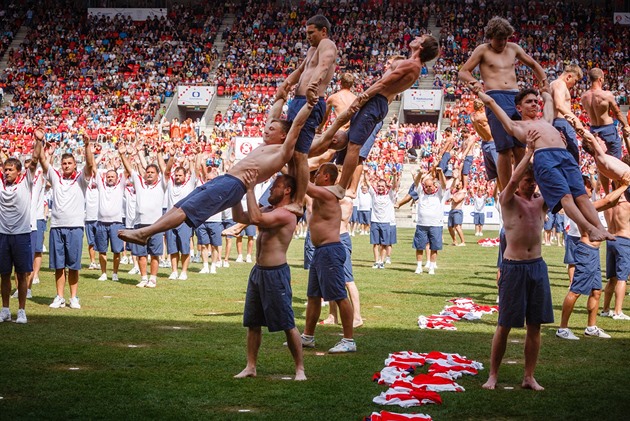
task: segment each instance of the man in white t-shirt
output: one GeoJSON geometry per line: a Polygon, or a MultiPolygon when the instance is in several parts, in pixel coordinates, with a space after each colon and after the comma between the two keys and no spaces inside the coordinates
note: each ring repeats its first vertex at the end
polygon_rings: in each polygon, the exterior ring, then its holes
{"type": "MultiPolygon", "coordinates": [[[[126,154],[126,148],[121,141],[118,149],[121,159],[126,170],[131,176],[136,194],[136,228],[141,228],[150,225],[162,216],[162,205],[166,191],[166,181],[160,174],[158,166],[152,163],[146,166],[143,179],[133,168],[126,154]]],[[[150,237],[146,245],[132,244],[132,254],[138,257],[138,264],[141,276],[141,280],[136,286],[140,288],[155,288],[157,284],[157,275],[159,267],[159,259],[163,252],[163,233],[161,232],[150,237]],[[147,276],[147,258],[150,254],[150,276],[147,276]]]]}
{"type": "Polygon", "coordinates": [[[97,173],[95,182],[97,186],[98,194],[98,208],[95,238],[95,249],[99,254],[99,263],[101,271],[101,275],[97,280],[102,281],[107,281],[107,250],[109,245],[113,254],[113,266],[112,281],[118,281],[118,272],[120,261],[120,256],[124,247],[124,243],[117,235],[118,231],[124,228],[122,223],[123,209],[123,201],[126,184],[126,176],[119,177],[117,171],[113,169],[108,170],[97,173]]]}
{"type": "Polygon", "coordinates": [[[90,263],[88,269],[93,270],[99,269],[99,265],[96,261],[95,245],[97,218],[98,218],[99,202],[98,191],[95,179],[92,176],[89,180],[85,194],[85,233],[88,246],[88,252],[90,263]]]}
{"type": "Polygon", "coordinates": [[[357,210],[358,224],[360,228],[360,235],[365,235],[369,233],[369,227],[371,218],[372,200],[369,190],[367,185],[362,185],[361,188],[357,194],[358,203],[357,210]]]}
{"type": "Polygon", "coordinates": [[[11,283],[11,276],[14,266],[18,283],[18,314],[16,322],[22,324],[27,323],[25,308],[27,292],[27,276],[32,271],[31,234],[31,193],[33,185],[33,179],[37,165],[37,160],[33,160],[25,173],[22,173],[22,163],[15,158],[9,158],[3,164],[3,170],[0,176],[0,257],[0,267],[2,306],[0,313],[0,322],[12,321],[9,306],[11,283]]]}
{"type": "MultiPolygon", "coordinates": [[[[51,308],[65,307],[64,291],[66,282],[65,268],[68,268],[68,280],[71,295],[69,306],[74,309],[81,309],[77,295],[82,253],[84,222],[85,194],[89,180],[92,176],[94,165],[94,157],[88,136],[84,136],[85,166],[82,171],[77,171],[77,166],[75,158],[72,154],[64,153],[61,157],[61,170],[55,170],[46,158],[41,159],[37,156],[46,177],[52,188],[52,196],[51,219],[49,241],[49,267],[55,270],[56,287],[57,293],[54,301],[50,304],[51,308]]],[[[36,143],[42,143],[41,139],[37,138],[36,143]]]]}
{"type": "MultiPolygon", "coordinates": [[[[369,191],[372,201],[372,207],[370,225],[370,242],[373,246],[374,262],[373,269],[384,269],[384,263],[386,256],[387,246],[392,244],[390,239],[391,227],[391,216],[394,212],[394,205],[396,202],[397,178],[394,177],[391,188],[388,189],[387,182],[383,179],[377,180],[376,189],[369,185],[369,191]]],[[[367,181],[364,174],[364,183],[367,184],[367,181]]]]}

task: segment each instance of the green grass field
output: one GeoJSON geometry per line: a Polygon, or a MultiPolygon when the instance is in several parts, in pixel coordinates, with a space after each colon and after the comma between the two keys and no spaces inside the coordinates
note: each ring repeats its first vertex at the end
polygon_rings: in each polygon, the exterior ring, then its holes
{"type": "MultiPolygon", "coordinates": [[[[557,324],[543,326],[542,348],[536,378],[547,389],[541,393],[521,389],[524,329],[513,330],[502,368],[498,390],[488,392],[480,387],[487,377],[491,339],[497,318],[495,314],[474,322],[458,321],[456,331],[418,330],[417,315],[438,313],[450,298],[466,295],[483,304],[495,304],[496,248],[483,248],[475,244],[477,238],[467,231],[468,247],[447,247],[439,254],[437,275],[414,275],[415,255],[411,245],[413,229],[399,229],[399,243],[394,249],[392,265],[383,270],[373,270],[368,236],[354,236],[354,269],[366,324],[355,332],[359,352],[349,355],[329,355],[324,352],[340,339],[341,326],[317,326],[317,348],[305,350],[306,383],[284,380],[293,374],[293,364],[282,333],[264,334],[256,379],[232,379],[245,365],[245,330],[242,326],[243,303],[250,264],[234,264],[215,275],[197,275],[200,265],[192,264],[188,281],[167,281],[169,270],[162,269],[156,290],[134,288],[139,277],[125,274],[131,266],[122,266],[120,283],[96,281],[101,271],[82,270],[79,291],[82,310],[48,308],[55,294],[52,273],[46,268],[27,305],[28,324],[0,323],[2,362],[0,366],[0,419],[62,419],[359,420],[373,411],[424,412],[439,420],[493,420],[516,419],[547,420],[620,420],[628,416],[630,322],[599,318],[598,324],[614,337],[610,340],[582,337],[586,321],[586,298],[579,299],[569,325],[582,340],[564,341],[554,337],[568,283],[561,247],[544,247],[543,252],[549,268],[557,324]],[[371,399],[386,388],[371,382],[371,376],[382,368],[388,353],[404,350],[456,352],[482,362],[487,367],[479,376],[462,378],[457,382],[466,388],[465,393],[442,393],[443,404],[409,409],[376,406],[371,399]]],[[[289,256],[293,279],[294,307],[298,329],[303,329],[307,272],[301,268],[303,240],[293,240],[289,256]]],[[[11,310],[15,319],[17,300],[11,299],[11,310]]]]}

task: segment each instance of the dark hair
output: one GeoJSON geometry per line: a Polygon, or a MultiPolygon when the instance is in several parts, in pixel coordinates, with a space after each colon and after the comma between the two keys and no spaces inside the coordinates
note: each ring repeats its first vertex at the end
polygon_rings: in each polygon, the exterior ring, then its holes
{"type": "Polygon", "coordinates": [[[325,163],[320,166],[319,171],[320,171],[324,174],[328,175],[331,180],[332,180],[333,184],[336,182],[338,175],[338,170],[336,165],[332,163],[328,162],[330,163],[325,163]]]}
{"type": "Polygon", "coordinates": [[[72,160],[76,162],[76,160],[73,154],[69,153],[64,153],[61,155],[61,159],[63,162],[63,160],[71,158],[72,160]]]}
{"type": "Polygon", "coordinates": [[[536,96],[538,96],[538,91],[532,88],[526,88],[522,90],[514,97],[515,105],[519,105],[526,96],[532,94],[536,96]]]}
{"type": "Polygon", "coordinates": [[[156,173],[160,174],[160,170],[159,167],[155,164],[148,164],[145,169],[145,171],[152,167],[153,168],[155,169],[156,173]]]}
{"type": "Polygon", "coordinates": [[[279,123],[283,132],[283,133],[288,134],[289,131],[291,127],[292,123],[286,120],[275,118],[271,120],[271,124],[272,123],[276,122],[279,123]]]}
{"type": "Polygon", "coordinates": [[[460,132],[462,134],[469,134],[470,132],[468,128],[467,127],[463,127],[460,132]]]}
{"type": "Polygon", "coordinates": [[[316,15],[312,17],[306,22],[307,27],[309,25],[314,25],[318,30],[322,30],[324,28],[328,29],[327,30],[327,34],[330,34],[331,30],[331,26],[330,22],[325,16],[321,15],[316,15]]]}
{"type": "Polygon", "coordinates": [[[499,38],[508,38],[513,35],[514,29],[507,19],[498,16],[494,16],[488,23],[485,28],[485,35],[488,39],[499,38]]]}
{"type": "Polygon", "coordinates": [[[18,172],[22,170],[22,164],[19,159],[13,157],[9,157],[11,158],[6,159],[3,164],[3,167],[10,166],[11,166],[15,167],[18,172]]]}
{"type": "Polygon", "coordinates": [[[630,152],[629,154],[625,154],[625,155],[621,157],[621,161],[630,166],[630,152]]]}
{"type": "Polygon", "coordinates": [[[438,56],[439,52],[439,43],[437,39],[431,35],[427,35],[421,45],[422,49],[420,53],[420,59],[423,64],[434,59],[438,56]]]}
{"type": "Polygon", "coordinates": [[[296,181],[295,177],[292,176],[287,174],[282,174],[277,177],[277,180],[280,180],[283,184],[285,188],[289,188],[291,190],[290,197],[292,201],[295,197],[296,191],[296,181]]]}
{"type": "Polygon", "coordinates": [[[173,173],[177,173],[179,171],[184,171],[182,172],[186,173],[186,169],[182,166],[177,166],[173,171],[173,173]]]}

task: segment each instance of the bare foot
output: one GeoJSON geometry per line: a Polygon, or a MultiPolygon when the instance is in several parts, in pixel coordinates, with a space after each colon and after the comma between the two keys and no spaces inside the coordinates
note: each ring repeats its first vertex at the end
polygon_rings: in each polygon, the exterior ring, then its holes
{"type": "Polygon", "coordinates": [[[120,230],[118,233],[118,237],[123,240],[127,242],[142,245],[146,245],[149,237],[142,234],[140,229],[136,229],[134,230],[120,230]]]}
{"type": "Polygon", "coordinates": [[[323,187],[325,188],[335,195],[339,200],[343,199],[345,196],[346,189],[337,184],[336,184],[332,186],[327,186],[323,187]]]}
{"type": "Polygon", "coordinates": [[[536,378],[530,377],[526,377],[525,379],[524,377],[522,384],[522,388],[526,389],[530,389],[536,391],[540,391],[544,390],[544,387],[540,386],[535,379],[536,378]]]}
{"type": "Polygon", "coordinates": [[[364,323],[362,319],[357,320],[353,321],[353,328],[358,328],[362,326],[363,326],[364,323]]]}
{"type": "Polygon", "coordinates": [[[304,211],[302,206],[301,206],[294,202],[293,202],[289,204],[282,207],[286,209],[297,216],[300,217],[302,216],[304,211]]]}
{"type": "Polygon", "coordinates": [[[307,380],[307,377],[305,375],[304,370],[296,370],[295,381],[303,381],[307,380]]]}
{"type": "Polygon", "coordinates": [[[337,324],[336,320],[335,319],[332,315],[329,315],[327,318],[319,322],[319,324],[326,325],[333,325],[337,324]]]}
{"type": "Polygon", "coordinates": [[[255,368],[251,368],[247,367],[238,374],[233,377],[235,378],[239,378],[256,377],[256,370],[255,368]]]}
{"type": "Polygon", "coordinates": [[[221,232],[222,237],[223,236],[232,236],[236,237],[237,236],[242,232],[245,227],[244,227],[240,229],[235,229],[232,227],[229,228],[225,229],[221,232]]]}
{"type": "Polygon", "coordinates": [[[589,240],[593,242],[598,241],[614,241],[616,240],[615,236],[611,234],[605,230],[604,229],[594,228],[588,233],[589,237],[589,240]]]}
{"type": "Polygon", "coordinates": [[[493,376],[490,376],[487,381],[487,382],[482,385],[482,388],[489,390],[493,390],[496,388],[497,380],[498,380],[497,377],[493,376]]]}

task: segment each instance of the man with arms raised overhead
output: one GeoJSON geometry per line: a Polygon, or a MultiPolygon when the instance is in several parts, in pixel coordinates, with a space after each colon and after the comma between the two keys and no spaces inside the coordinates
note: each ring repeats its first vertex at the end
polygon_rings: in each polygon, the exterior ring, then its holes
{"type": "Polygon", "coordinates": [[[567,142],[567,148],[578,164],[580,163],[577,136],[575,130],[565,116],[569,115],[576,119],[578,118],[572,113],[570,89],[574,87],[577,82],[582,79],[583,73],[579,66],[575,64],[568,64],[565,68],[562,74],[555,80],[550,85],[554,108],[554,113],[553,126],[564,135],[567,142]]]}

